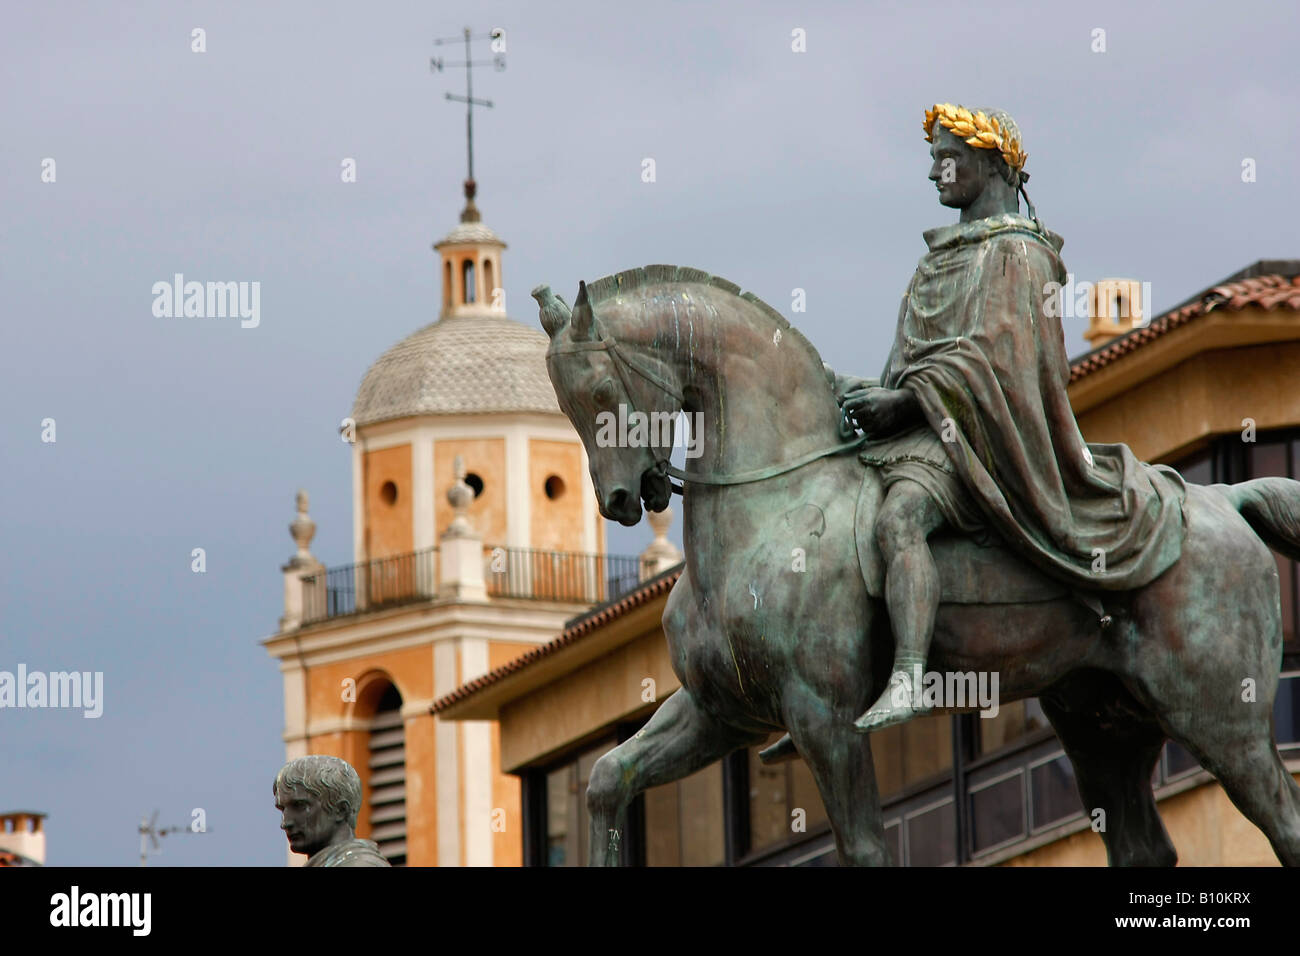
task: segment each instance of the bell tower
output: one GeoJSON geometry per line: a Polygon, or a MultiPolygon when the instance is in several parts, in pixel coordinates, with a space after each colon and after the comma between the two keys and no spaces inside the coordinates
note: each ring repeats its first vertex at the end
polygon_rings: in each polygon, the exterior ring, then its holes
{"type": "Polygon", "coordinates": [[[501,254],[507,245],[483,224],[474,201],[476,186],[475,180],[467,179],[464,185],[466,204],[460,216],[460,225],[432,247],[441,255],[442,301],[439,319],[505,313],[504,288],[501,269],[501,254]]]}

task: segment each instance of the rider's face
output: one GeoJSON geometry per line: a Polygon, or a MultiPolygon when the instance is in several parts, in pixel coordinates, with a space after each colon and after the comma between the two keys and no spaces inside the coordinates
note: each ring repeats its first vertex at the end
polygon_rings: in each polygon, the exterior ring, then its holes
{"type": "Polygon", "coordinates": [[[986,157],[979,154],[991,152],[970,147],[936,121],[933,128],[933,140],[930,151],[933,161],[928,178],[936,184],[941,204],[950,208],[965,209],[977,200],[986,186],[988,175],[986,157]]]}

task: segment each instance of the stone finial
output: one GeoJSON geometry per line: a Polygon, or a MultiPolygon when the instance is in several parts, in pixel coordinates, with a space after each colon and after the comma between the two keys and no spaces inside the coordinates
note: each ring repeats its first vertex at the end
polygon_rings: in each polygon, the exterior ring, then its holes
{"type": "Polygon", "coordinates": [[[316,562],[309,549],[316,530],[316,523],[308,516],[309,497],[306,491],[300,489],[296,495],[297,518],[289,525],[290,533],[297,545],[297,553],[290,561],[290,566],[294,567],[314,565],[316,562]]]}
{"type": "Polygon", "coordinates": [[[460,215],[460,222],[479,222],[481,217],[475,203],[476,187],[476,181],[472,179],[466,179],[464,183],[464,193],[466,200],[466,204],[460,215]]]}
{"type": "Polygon", "coordinates": [[[672,508],[666,508],[661,512],[647,512],[647,516],[654,534],[653,542],[640,554],[640,568],[639,579],[643,581],[653,577],[683,561],[683,554],[666,536],[672,520],[672,508]]]}
{"type": "Polygon", "coordinates": [[[474,491],[465,481],[467,473],[462,456],[456,455],[453,464],[455,481],[447,492],[447,498],[454,511],[454,517],[447,530],[447,535],[460,536],[472,533],[472,528],[468,519],[468,508],[474,497],[474,491]]]}

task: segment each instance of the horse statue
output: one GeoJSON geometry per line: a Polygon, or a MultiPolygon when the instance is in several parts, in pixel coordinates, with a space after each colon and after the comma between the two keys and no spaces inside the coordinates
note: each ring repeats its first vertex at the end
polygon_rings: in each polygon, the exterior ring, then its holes
{"type": "MultiPolygon", "coordinates": [[[[638,733],[597,760],[589,781],[590,865],[617,865],[628,806],[640,791],[680,779],[784,729],[814,777],[828,813],[840,865],[890,865],[870,744],[853,722],[887,685],[893,648],[872,521],[882,499],[881,480],[855,456],[827,368],[810,342],[774,309],[732,283],[696,269],[655,264],[581,284],[572,310],[545,285],[534,291],[549,340],[548,368],[560,405],[584,442],[601,514],[628,526],[669,504],[672,475],[682,480],[685,568],[670,594],[662,622],[679,688],[638,733]],[[668,451],[641,440],[611,441],[598,425],[621,407],[645,420],[674,420],[681,411],[706,424],[697,456],[681,471],[667,464],[668,451]]],[[[1270,548],[1300,559],[1300,482],[1266,477],[1233,485],[1187,486],[1183,553],[1174,565],[1142,589],[1109,594],[1104,614],[1005,548],[941,532],[931,540],[943,590],[927,664],[932,670],[997,672],[1002,702],[1036,696],[1074,767],[1083,806],[1107,813],[1103,837],[1110,865],[1174,865],[1177,856],[1158,814],[1151,787],[1152,768],[1166,739],[1176,740],[1219,780],[1234,803],[1265,834],[1284,865],[1300,865],[1300,789],[1277,755],[1271,716],[1283,651],[1278,576],[1270,548]],[[1242,701],[1245,679],[1255,683],[1254,702],[1242,701]]]]}

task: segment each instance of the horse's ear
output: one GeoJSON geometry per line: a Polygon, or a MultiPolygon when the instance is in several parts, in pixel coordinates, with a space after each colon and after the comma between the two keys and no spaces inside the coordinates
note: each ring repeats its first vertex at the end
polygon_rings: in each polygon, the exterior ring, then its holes
{"type": "Polygon", "coordinates": [[[554,294],[548,284],[542,284],[532,290],[531,294],[539,304],[540,321],[548,336],[553,337],[570,322],[571,311],[562,298],[554,294]]]}
{"type": "Polygon", "coordinates": [[[591,338],[594,322],[594,314],[589,303],[585,281],[580,281],[579,291],[572,312],[572,338],[577,341],[583,341],[591,338]]]}

